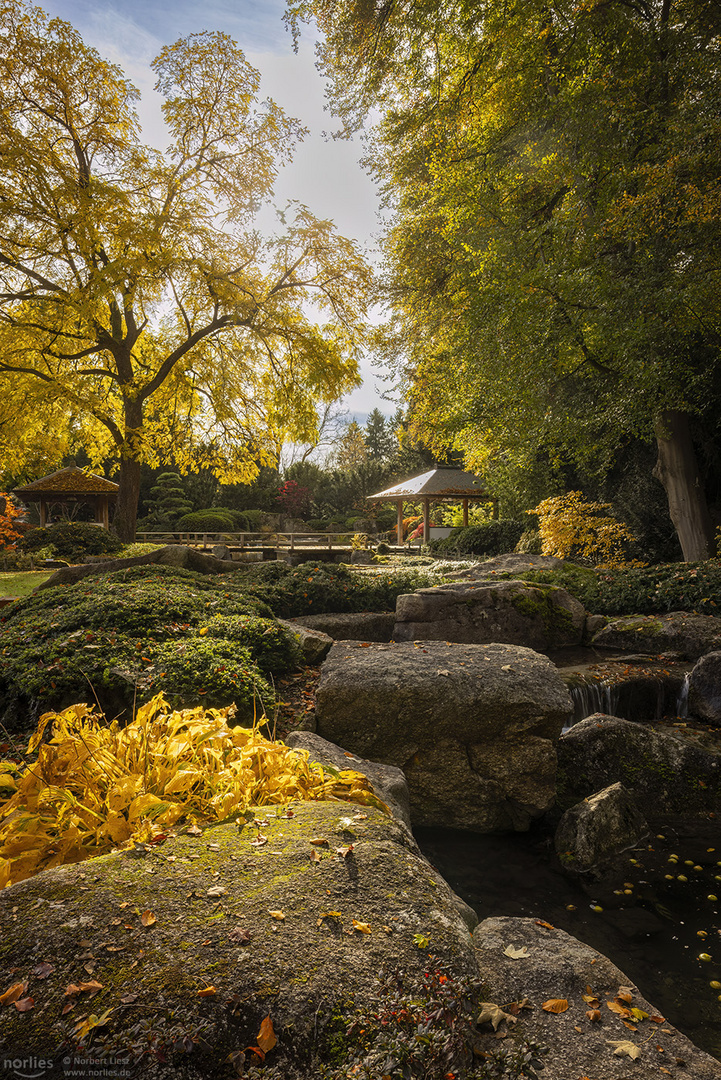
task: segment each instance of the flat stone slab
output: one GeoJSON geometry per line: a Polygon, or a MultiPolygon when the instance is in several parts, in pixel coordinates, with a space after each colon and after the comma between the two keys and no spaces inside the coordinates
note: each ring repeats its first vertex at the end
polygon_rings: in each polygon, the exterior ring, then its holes
{"type": "Polygon", "coordinates": [[[721,649],[721,619],[708,615],[698,615],[687,612],[671,612],[663,615],[641,616],[626,616],[611,620],[593,636],[592,644],[599,647],[621,649],[658,655],[664,653],[674,654],[680,658],[695,660],[710,652],[721,649]]]}
{"type": "Polygon", "coordinates": [[[463,828],[481,832],[527,829],[532,819],[545,812],[554,802],[556,767],[555,742],[572,709],[570,697],[552,662],[530,649],[504,644],[474,645],[426,641],[411,643],[370,644],[351,642],[335,643],[323,665],[316,700],[317,734],[362,757],[403,768],[409,783],[412,823],[463,828]]]}
{"type": "Polygon", "coordinates": [[[522,1008],[514,1025],[503,1022],[498,1031],[509,1031],[508,1044],[523,1037],[548,1047],[548,1053],[539,1058],[544,1067],[537,1075],[553,1080],[654,1080],[670,1075],[675,1080],[721,1080],[721,1064],[700,1049],[664,1019],[625,974],[600,953],[562,931],[528,918],[497,917],[484,920],[472,934],[482,978],[486,981],[492,1002],[501,1006],[527,998],[530,1009],[522,1008]],[[607,1001],[621,1007],[636,1008],[649,1015],[647,1019],[629,1018],[636,1031],[625,1027],[623,1015],[607,1007],[607,1001]],[[582,996],[589,996],[589,987],[598,1002],[599,1019],[593,1021],[586,1014],[595,1007],[582,996]],[[558,1014],[544,1010],[542,1005],[555,999],[569,1006],[558,1014]],[[638,1058],[614,1053],[623,1042],[638,1050],[638,1058]],[[526,955],[516,959],[505,951],[512,946],[516,952],[526,950],[526,955]],[[632,1001],[616,998],[620,990],[627,992],[632,1001]]]}
{"type": "Polygon", "coordinates": [[[447,584],[399,596],[396,605],[396,621],[393,636],[396,641],[443,640],[464,643],[507,643],[542,650],[580,644],[583,638],[586,613],[582,605],[565,590],[545,585],[536,587],[521,581],[481,581],[447,584]]]}
{"type": "Polygon", "coordinates": [[[328,613],[298,617],[289,622],[323,633],[335,640],[351,640],[381,642],[389,642],[393,636],[396,617],[394,612],[346,612],[342,613],[328,613]]]}

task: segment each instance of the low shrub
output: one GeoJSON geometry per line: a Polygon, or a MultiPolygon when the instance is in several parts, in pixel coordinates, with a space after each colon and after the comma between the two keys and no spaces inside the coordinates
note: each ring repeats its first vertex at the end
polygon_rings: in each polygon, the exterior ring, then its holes
{"type": "Polygon", "coordinates": [[[639,552],[636,539],[625,524],[611,515],[611,503],[592,502],[587,500],[581,492],[572,491],[563,495],[543,500],[531,513],[537,515],[542,543],[542,554],[568,559],[581,560],[600,567],[611,568],[643,565],[638,558],[639,552]]]}
{"type": "Polygon", "coordinates": [[[454,529],[447,538],[431,541],[430,549],[433,554],[466,554],[492,556],[513,552],[526,527],[524,522],[513,519],[500,519],[487,521],[477,525],[454,529]]]}
{"type": "Polygon", "coordinates": [[[99,526],[83,522],[61,522],[49,526],[32,529],[23,538],[21,544],[22,550],[26,552],[36,552],[43,548],[51,548],[54,554],[71,560],[80,561],[87,555],[115,554],[123,547],[122,543],[116,535],[99,526]]]}
{"type": "Polygon", "coordinates": [[[531,571],[518,575],[527,580],[553,584],[564,588],[581,601],[589,612],[607,615],[654,614],[676,611],[692,611],[716,615],[721,614],[721,563],[717,559],[701,563],[673,563],[641,568],[595,569],[570,565],[551,571],[531,571]]]}

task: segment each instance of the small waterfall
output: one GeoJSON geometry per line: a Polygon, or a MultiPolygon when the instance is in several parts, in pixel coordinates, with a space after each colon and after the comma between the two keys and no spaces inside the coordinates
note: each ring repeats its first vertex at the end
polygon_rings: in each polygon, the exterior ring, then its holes
{"type": "Polygon", "coordinates": [[[590,681],[581,683],[569,688],[573,705],[573,714],[568,727],[591,715],[598,712],[608,715],[618,715],[619,697],[619,684],[598,681],[590,681]]]}
{"type": "Polygon", "coordinates": [[[688,705],[689,687],[690,671],[685,677],[684,681],[679,691],[676,702],[676,716],[684,719],[688,717],[688,705]]]}

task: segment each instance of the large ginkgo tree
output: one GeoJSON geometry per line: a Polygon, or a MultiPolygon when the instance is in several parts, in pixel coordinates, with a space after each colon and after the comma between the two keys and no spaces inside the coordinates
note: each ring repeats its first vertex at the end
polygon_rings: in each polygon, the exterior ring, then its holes
{"type": "Polygon", "coordinates": [[[142,144],[135,106],[138,93],[118,69],[86,45],[73,27],[17,0],[0,0],[0,399],[18,401],[0,430],[10,460],[31,440],[56,439],[67,424],[98,461],[111,453],[119,462],[119,495],[114,527],[124,540],[134,537],[141,463],[172,451],[175,463],[210,466],[226,481],[249,480],[283,441],[312,439],[319,403],[332,401],[356,383],[369,271],[356,246],[298,204],[269,241],[253,228],[258,209],[270,198],[277,171],[304,130],[273,101],[259,98],[260,75],[224,33],[198,33],[164,48],[154,63],[170,145],[162,152],[142,144]]]}

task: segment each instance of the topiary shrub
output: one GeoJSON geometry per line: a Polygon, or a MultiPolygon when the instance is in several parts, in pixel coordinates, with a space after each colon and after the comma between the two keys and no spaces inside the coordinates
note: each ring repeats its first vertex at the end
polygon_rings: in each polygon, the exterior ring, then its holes
{"type": "Polygon", "coordinates": [[[83,522],[62,522],[48,526],[33,529],[24,536],[21,546],[24,551],[35,552],[43,548],[51,548],[54,554],[71,560],[80,561],[87,555],[114,554],[122,548],[122,543],[116,535],[97,525],[83,522]]]}
{"type": "Polygon", "coordinates": [[[431,541],[430,549],[433,554],[464,554],[492,556],[513,552],[525,528],[525,523],[514,519],[500,519],[487,521],[477,525],[454,529],[447,538],[431,541]]]}
{"type": "Polygon", "coordinates": [[[177,522],[175,528],[180,531],[199,532],[218,532],[251,531],[251,527],[247,516],[241,511],[237,511],[224,508],[213,508],[184,514],[177,522]]]}

